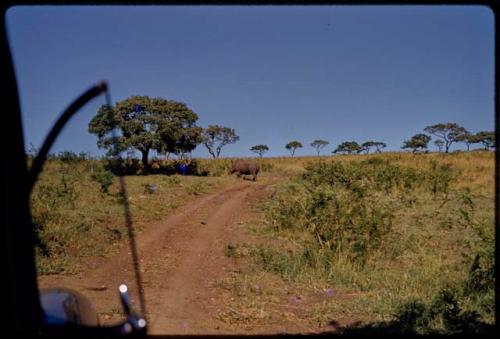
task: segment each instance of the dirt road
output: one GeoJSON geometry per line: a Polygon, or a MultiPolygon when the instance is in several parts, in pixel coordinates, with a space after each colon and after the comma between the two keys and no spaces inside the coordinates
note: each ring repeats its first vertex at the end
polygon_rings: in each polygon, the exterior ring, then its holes
{"type": "MultiPolygon", "coordinates": [[[[234,261],[224,255],[225,246],[242,236],[235,227],[246,219],[253,213],[251,207],[260,200],[264,199],[268,193],[266,182],[252,182],[243,180],[235,184],[217,191],[206,196],[194,199],[159,222],[147,225],[137,237],[137,242],[146,302],[147,311],[151,334],[176,334],[225,333],[223,326],[214,316],[216,310],[220,307],[218,297],[221,292],[212,286],[214,280],[237,268],[234,261]]],[[[128,247],[124,246],[121,252],[108,259],[95,259],[93,266],[75,276],[44,276],[39,279],[41,287],[56,286],[65,286],[74,288],[82,292],[91,299],[104,322],[112,322],[122,318],[117,292],[117,288],[121,282],[127,283],[133,291],[137,291],[133,277],[131,258],[128,247]]],[[[132,298],[138,309],[137,296],[132,298]]]]}

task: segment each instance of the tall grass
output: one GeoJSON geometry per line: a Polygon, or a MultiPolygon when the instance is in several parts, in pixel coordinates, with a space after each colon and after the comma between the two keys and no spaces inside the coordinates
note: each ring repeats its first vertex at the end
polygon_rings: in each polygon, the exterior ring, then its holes
{"type": "Polygon", "coordinates": [[[494,318],[494,256],[493,154],[486,151],[454,154],[387,154],[367,156],[342,156],[305,161],[301,159],[303,170],[286,182],[279,185],[271,201],[266,206],[269,230],[295,244],[294,249],[283,251],[274,248],[258,249],[254,258],[261,265],[261,269],[277,273],[290,281],[298,281],[311,278],[350,291],[367,294],[352,301],[330,305],[330,311],[350,310],[382,320],[404,317],[408,309],[418,304],[428,310],[420,315],[427,318],[426,327],[419,326],[419,333],[442,332],[453,333],[459,330],[460,321],[477,324],[483,322],[491,323],[494,318]],[[455,302],[459,306],[454,316],[435,310],[453,306],[455,302]],[[440,301],[428,302],[439,299],[439,295],[452,295],[440,301]]]}
{"type": "MultiPolygon", "coordinates": [[[[123,217],[123,203],[120,196],[117,177],[107,169],[108,163],[100,160],[73,160],[55,159],[47,162],[31,196],[31,212],[35,226],[35,245],[37,256],[37,266],[39,274],[53,274],[66,272],[70,273],[79,270],[80,259],[86,257],[103,256],[120,246],[126,234],[123,217]]],[[[146,223],[162,218],[192,196],[204,194],[224,183],[225,178],[211,177],[152,174],[147,176],[139,175],[124,176],[134,224],[140,229],[146,223]]]]}

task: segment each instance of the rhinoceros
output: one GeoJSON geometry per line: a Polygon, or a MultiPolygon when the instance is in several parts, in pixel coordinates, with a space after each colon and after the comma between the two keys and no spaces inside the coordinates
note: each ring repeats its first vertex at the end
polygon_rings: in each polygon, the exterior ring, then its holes
{"type": "Polygon", "coordinates": [[[237,172],[238,176],[245,174],[246,175],[252,175],[253,177],[253,181],[255,181],[260,168],[259,164],[257,162],[248,160],[236,160],[238,161],[234,161],[231,165],[230,172],[232,174],[237,172]]]}

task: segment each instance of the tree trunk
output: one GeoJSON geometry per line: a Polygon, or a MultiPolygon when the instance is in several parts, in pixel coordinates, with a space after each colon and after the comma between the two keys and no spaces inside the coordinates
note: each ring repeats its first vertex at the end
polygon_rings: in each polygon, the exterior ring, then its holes
{"type": "Polygon", "coordinates": [[[207,149],[209,153],[214,159],[216,158],[216,154],[214,153],[213,149],[205,144],[205,146],[207,149]]]}
{"type": "Polygon", "coordinates": [[[146,174],[149,170],[149,165],[148,161],[149,149],[145,149],[147,150],[141,150],[142,156],[143,170],[146,174]]]}

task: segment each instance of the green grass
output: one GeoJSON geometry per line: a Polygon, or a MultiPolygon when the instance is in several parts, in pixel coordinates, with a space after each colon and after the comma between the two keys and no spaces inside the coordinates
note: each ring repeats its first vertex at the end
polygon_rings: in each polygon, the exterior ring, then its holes
{"type": "MultiPolygon", "coordinates": [[[[37,266],[39,274],[75,273],[79,268],[80,259],[84,257],[103,256],[111,252],[124,241],[126,234],[123,205],[119,191],[118,178],[112,175],[109,183],[109,173],[104,170],[98,161],[68,162],[49,160],[31,197],[31,211],[36,225],[37,237],[37,266]]],[[[192,197],[205,194],[231,180],[229,177],[212,177],[167,175],[152,175],[146,176],[139,175],[124,177],[132,216],[135,227],[139,232],[144,224],[160,219],[192,197]],[[155,186],[155,190],[147,189],[155,186]]]]}
{"type": "MultiPolygon", "coordinates": [[[[460,333],[460,323],[467,323],[471,329],[478,324],[492,324],[494,320],[493,268],[494,228],[494,154],[481,151],[449,154],[424,154],[390,153],[363,155],[259,159],[264,177],[274,178],[272,198],[258,206],[259,217],[240,227],[258,240],[256,244],[228,244],[222,250],[225,256],[239,262],[242,270],[217,281],[215,285],[225,290],[228,308],[220,312],[219,319],[233,325],[253,326],[288,321],[311,325],[326,324],[332,320],[362,320],[368,329],[388,329],[398,332],[433,333],[460,333]],[[333,297],[324,295],[327,289],[333,289],[333,297]],[[303,297],[298,305],[291,298],[303,297]]],[[[72,163],[50,160],[32,197],[32,212],[38,227],[37,263],[40,274],[68,273],[79,269],[78,263],[83,256],[105,256],[123,241],[126,233],[122,219],[123,209],[118,192],[117,178],[109,176],[96,160],[72,163]]],[[[125,176],[133,219],[139,230],[147,223],[162,218],[189,199],[236,180],[226,174],[231,159],[208,160],[200,159],[195,163],[199,176],[153,174],[125,176]]],[[[345,328],[346,333],[355,333],[359,329],[345,328]]]]}
{"type": "MultiPolygon", "coordinates": [[[[253,234],[261,239],[261,244],[247,251],[246,261],[247,269],[240,276],[239,280],[252,280],[263,272],[274,277],[268,281],[280,281],[282,287],[305,294],[329,288],[352,297],[326,298],[307,307],[301,317],[311,323],[325,324],[334,319],[359,319],[380,324],[399,324],[398,330],[419,333],[455,333],[459,322],[468,323],[470,328],[494,323],[493,273],[494,223],[494,156],[490,151],[449,154],[392,154],[341,156],[316,158],[276,159],[273,169],[287,168],[285,178],[276,185],[272,199],[264,204],[265,217],[252,226],[253,234]],[[404,319],[414,303],[421,303],[426,315],[420,315],[421,319],[428,318],[425,326],[403,327],[396,319],[404,319]],[[437,306],[431,303],[448,290],[456,302],[448,300],[437,306]],[[444,311],[431,311],[447,307],[459,309],[452,317],[444,311]]],[[[271,312],[264,299],[259,304],[266,312],[271,312]]],[[[276,292],[273,296],[283,301],[287,297],[276,292]]],[[[239,309],[246,309],[243,299],[239,309]]]]}

